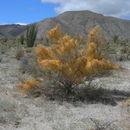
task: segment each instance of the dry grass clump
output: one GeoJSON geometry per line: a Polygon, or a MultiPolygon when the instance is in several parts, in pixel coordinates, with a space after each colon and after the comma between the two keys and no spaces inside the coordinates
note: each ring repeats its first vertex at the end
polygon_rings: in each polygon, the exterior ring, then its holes
{"type": "Polygon", "coordinates": [[[129,127],[130,130],[130,126],[128,122],[130,121],[130,99],[128,99],[124,102],[123,103],[123,111],[122,115],[123,113],[122,117],[124,118],[122,122],[121,121],[122,125],[124,125],[129,127]],[[128,124],[127,125],[127,123],[128,123],[128,124]]]}
{"type": "Polygon", "coordinates": [[[19,60],[21,59],[19,58],[22,58],[24,56],[25,52],[23,49],[18,49],[16,53],[16,59],[19,60]]]}
{"type": "Polygon", "coordinates": [[[0,123],[4,123],[3,124],[7,123],[11,122],[9,123],[14,122],[19,119],[19,117],[17,113],[16,112],[16,108],[15,110],[16,106],[16,105],[9,101],[5,99],[1,99],[0,102],[0,123]]]}
{"type": "Polygon", "coordinates": [[[124,130],[129,130],[130,128],[130,98],[128,98],[122,103],[121,116],[122,117],[121,120],[118,121],[120,128],[124,130]]]}

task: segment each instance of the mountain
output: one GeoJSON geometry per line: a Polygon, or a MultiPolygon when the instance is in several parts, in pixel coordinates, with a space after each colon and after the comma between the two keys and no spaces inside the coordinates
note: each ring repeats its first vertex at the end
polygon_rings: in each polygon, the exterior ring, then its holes
{"type": "Polygon", "coordinates": [[[61,26],[62,31],[73,35],[74,34],[80,34],[87,35],[87,34],[89,30],[97,25],[99,25],[102,29],[106,37],[106,38],[110,39],[111,38],[115,35],[117,35],[122,39],[130,39],[130,22],[129,20],[125,20],[117,18],[106,16],[102,16],[104,15],[96,13],[89,11],[70,11],[63,13],[56,17],[47,19],[42,21],[38,23],[37,22],[38,30],[38,38],[44,38],[46,34],[46,32],[56,25],[56,24],[60,24],[61,26]]]}
{"type": "Polygon", "coordinates": [[[13,25],[0,25],[0,37],[13,38],[18,36],[24,32],[27,28],[27,26],[21,25],[11,24],[13,25]]]}
{"type": "MultiPolygon", "coordinates": [[[[56,17],[46,19],[37,23],[34,23],[37,25],[38,29],[38,31],[37,38],[41,39],[45,38],[47,32],[57,24],[60,24],[61,26],[61,30],[64,32],[72,35],[79,34],[87,35],[87,34],[89,30],[97,25],[99,25],[102,29],[106,37],[106,38],[111,39],[114,35],[118,35],[121,39],[130,39],[130,22],[129,20],[125,20],[108,16],[104,16],[101,14],[96,13],[89,11],[67,11],[69,12],[65,12],[56,17]]],[[[0,37],[16,37],[25,32],[25,31],[28,27],[29,26],[13,25],[0,25],[0,37]]]]}

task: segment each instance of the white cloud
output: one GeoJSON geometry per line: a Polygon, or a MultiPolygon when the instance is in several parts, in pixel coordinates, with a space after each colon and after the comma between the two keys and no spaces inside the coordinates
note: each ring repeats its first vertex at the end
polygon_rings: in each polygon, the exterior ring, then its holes
{"type": "Polygon", "coordinates": [[[27,25],[27,23],[23,23],[19,22],[15,24],[22,25],[27,25]]]}
{"type": "Polygon", "coordinates": [[[48,3],[58,3],[59,5],[59,6],[55,8],[55,10],[58,14],[66,11],[77,10],[89,10],[104,14],[105,15],[107,15],[119,17],[128,17],[126,16],[130,15],[130,0],[40,0],[45,3],[45,2],[48,3]]]}
{"type": "MultiPolygon", "coordinates": [[[[27,25],[27,23],[23,23],[19,22],[14,24],[23,25],[27,25]]],[[[0,23],[0,25],[10,25],[10,23],[0,23]]]]}

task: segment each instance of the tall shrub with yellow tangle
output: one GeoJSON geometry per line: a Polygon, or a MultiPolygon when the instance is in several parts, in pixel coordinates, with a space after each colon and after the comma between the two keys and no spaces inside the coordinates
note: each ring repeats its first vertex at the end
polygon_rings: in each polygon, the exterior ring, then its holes
{"type": "Polygon", "coordinates": [[[55,40],[53,44],[49,47],[48,48],[43,45],[39,45],[35,48],[34,52],[37,58],[38,64],[41,68],[42,69],[46,71],[54,72],[58,73],[59,77],[61,77],[62,81],[60,81],[64,84],[65,83],[70,87],[75,84],[78,84],[84,82],[85,78],[88,78],[94,76],[94,75],[99,73],[104,70],[110,71],[108,70],[118,69],[118,67],[108,60],[100,53],[99,52],[101,48],[103,36],[99,27],[96,27],[89,32],[88,37],[88,42],[86,42],[86,45],[82,48],[78,47],[80,46],[78,42],[78,40],[74,39],[70,36],[68,34],[64,34],[59,31],[59,26],[56,26],[56,27],[49,31],[47,36],[49,40],[55,40]]]}

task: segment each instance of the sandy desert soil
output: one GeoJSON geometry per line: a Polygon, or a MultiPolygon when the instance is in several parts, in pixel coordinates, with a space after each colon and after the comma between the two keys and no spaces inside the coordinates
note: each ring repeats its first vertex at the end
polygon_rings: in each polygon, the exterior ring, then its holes
{"type": "MultiPolygon", "coordinates": [[[[124,100],[116,100],[117,105],[108,104],[104,104],[100,102],[96,103],[97,102],[90,103],[84,102],[77,102],[73,104],[66,102],[60,103],[57,101],[48,101],[41,97],[36,98],[28,97],[16,90],[15,86],[19,81],[21,77],[27,78],[29,75],[23,74],[19,71],[19,61],[16,60],[15,55],[15,49],[11,48],[5,54],[1,54],[2,60],[0,64],[0,130],[95,130],[95,125],[93,121],[99,122],[101,126],[107,122],[112,122],[108,129],[109,130],[129,130],[130,126],[128,126],[130,121],[130,117],[128,114],[124,104],[124,100]]],[[[116,71],[115,70],[111,76],[107,77],[100,78],[95,80],[99,85],[105,88],[109,89],[113,91],[115,89],[126,92],[130,92],[130,61],[125,61],[127,62],[116,63],[124,68],[123,70],[116,71]]],[[[122,99],[127,95],[119,94],[115,94],[115,99],[122,99]]]]}

